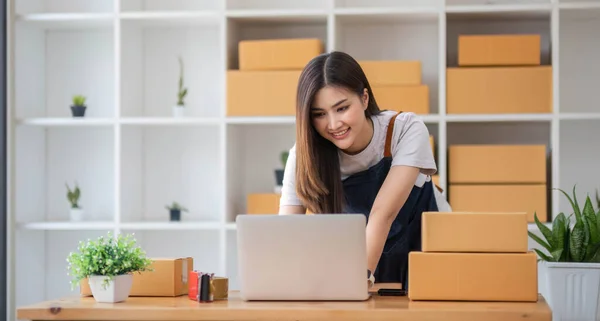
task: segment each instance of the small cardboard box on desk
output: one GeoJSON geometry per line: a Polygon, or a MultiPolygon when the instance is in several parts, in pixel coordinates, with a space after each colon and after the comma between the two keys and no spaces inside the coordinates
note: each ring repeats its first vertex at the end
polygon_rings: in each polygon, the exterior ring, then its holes
{"type": "MultiPolygon", "coordinates": [[[[151,267],[154,271],[146,271],[133,274],[133,281],[130,296],[167,297],[172,297],[184,295],[188,293],[189,272],[193,270],[193,258],[189,257],[183,258],[151,258],[153,262],[151,267]]],[[[92,295],[87,278],[80,281],[80,292],[82,296],[90,296],[92,295]]]]}

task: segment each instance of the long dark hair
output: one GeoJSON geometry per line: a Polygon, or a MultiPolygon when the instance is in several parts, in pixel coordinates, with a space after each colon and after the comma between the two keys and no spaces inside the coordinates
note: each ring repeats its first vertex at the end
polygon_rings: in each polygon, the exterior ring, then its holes
{"type": "Polygon", "coordinates": [[[334,86],[344,88],[362,97],[365,88],[369,94],[368,105],[365,111],[365,118],[381,112],[373,95],[370,85],[365,74],[357,61],[344,52],[336,51],[322,54],[312,59],[304,68],[300,76],[297,91],[296,126],[296,170],[295,177],[297,194],[309,211],[316,214],[321,213],[341,213],[343,209],[344,198],[341,179],[340,166],[337,147],[318,133],[312,124],[311,109],[316,93],[325,86],[334,86]]]}

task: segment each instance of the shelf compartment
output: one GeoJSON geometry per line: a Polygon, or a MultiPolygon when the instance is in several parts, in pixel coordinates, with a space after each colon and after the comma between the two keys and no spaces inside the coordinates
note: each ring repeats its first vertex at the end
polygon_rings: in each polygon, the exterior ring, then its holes
{"type": "Polygon", "coordinates": [[[105,118],[114,116],[114,40],[112,28],[98,28],[45,30],[33,24],[21,22],[16,25],[15,32],[15,113],[15,118],[48,117],[72,117],[71,110],[73,95],[82,95],[86,97],[85,118],[105,118]]]}
{"type": "Polygon", "coordinates": [[[221,60],[220,31],[219,23],[207,23],[203,26],[192,25],[198,23],[203,23],[202,19],[182,20],[161,18],[159,25],[155,25],[158,21],[142,19],[124,20],[122,24],[121,53],[121,93],[121,117],[174,117],[173,109],[178,100],[180,69],[178,58],[182,57],[184,86],[188,91],[184,100],[185,106],[185,117],[217,117],[221,115],[221,93],[222,65],[214,62],[221,60]],[[171,24],[168,28],[162,23],[171,24]]]}
{"type": "Polygon", "coordinates": [[[16,169],[16,213],[17,223],[36,222],[60,222],[69,223],[70,204],[67,199],[66,183],[73,189],[76,181],[81,191],[79,203],[84,213],[83,223],[111,221],[114,219],[114,144],[113,128],[69,128],[17,127],[16,132],[16,161],[19,165],[16,169]]]}
{"type": "MultiPolygon", "coordinates": [[[[447,157],[448,187],[448,196],[453,210],[482,210],[481,204],[475,204],[473,200],[456,200],[473,207],[469,209],[453,207],[453,191],[456,190],[454,197],[461,198],[460,193],[485,193],[489,190],[491,194],[485,194],[490,204],[496,204],[492,211],[512,211],[516,209],[497,205],[501,202],[507,204],[503,199],[515,197],[515,202],[524,206],[536,208],[542,221],[551,221],[552,215],[551,199],[552,175],[552,167],[551,122],[527,121],[518,121],[514,122],[479,123],[469,122],[455,122],[447,124],[447,144],[449,153],[447,157]],[[545,154],[543,166],[545,166],[545,179],[537,181],[496,183],[492,181],[488,182],[470,182],[456,183],[451,181],[453,168],[459,168],[451,163],[454,158],[449,149],[456,145],[545,145],[545,154]],[[518,189],[522,189],[524,193],[531,193],[530,198],[519,199],[513,192],[518,189]]],[[[522,210],[533,216],[533,211],[526,208],[522,210]]]]}
{"type": "Polygon", "coordinates": [[[113,13],[113,1],[91,1],[69,0],[20,0],[18,1],[14,1],[15,11],[18,14],[45,13],[113,13]]]}
{"type": "Polygon", "coordinates": [[[140,223],[149,228],[153,225],[166,227],[169,222],[170,216],[166,206],[176,201],[190,211],[181,213],[181,222],[175,222],[168,227],[178,223],[184,224],[191,222],[195,224],[220,222],[223,214],[221,208],[222,198],[221,185],[224,180],[221,168],[223,160],[219,158],[221,140],[219,126],[181,127],[158,127],[130,126],[122,128],[121,165],[121,221],[134,224],[140,223]]]}
{"type": "MultiPolygon", "coordinates": [[[[600,157],[600,151],[597,147],[597,138],[600,134],[600,122],[597,118],[591,120],[561,120],[559,132],[560,136],[559,163],[560,167],[559,180],[559,187],[572,197],[573,187],[576,186],[576,193],[580,208],[584,207],[586,196],[589,195],[593,204],[595,209],[598,210],[596,200],[596,190],[600,195],[600,171],[597,170],[597,161],[600,157]]],[[[553,194],[558,198],[559,209],[555,213],[563,212],[567,215],[573,212],[571,205],[567,199],[563,194],[557,191],[553,194]]]]}
{"type": "MultiPolygon", "coordinates": [[[[399,14],[391,13],[387,15],[341,15],[336,17],[336,36],[335,45],[336,49],[347,53],[360,63],[364,61],[389,61],[393,60],[416,61],[420,62],[420,81],[415,85],[427,86],[427,101],[429,114],[422,114],[426,116],[438,113],[439,79],[439,52],[438,44],[439,30],[438,13],[413,16],[409,14],[399,14]],[[391,38],[380,37],[383,33],[391,36],[391,38]],[[382,48],[377,50],[372,48],[382,48]]],[[[397,106],[392,103],[394,99],[385,99],[390,101],[390,105],[384,105],[384,101],[380,102],[380,109],[403,110],[411,110],[404,106],[397,106]]],[[[379,84],[374,83],[371,77],[370,82],[376,98],[379,84]]],[[[388,87],[387,83],[381,86],[388,87]]]]}
{"type": "Polygon", "coordinates": [[[222,271],[221,262],[220,246],[218,246],[220,235],[220,231],[188,231],[172,230],[168,231],[154,230],[124,229],[122,232],[126,234],[131,234],[136,238],[137,244],[146,252],[146,256],[150,258],[164,258],[193,257],[193,269],[198,271],[215,273],[216,276],[222,271]]]}
{"type": "Polygon", "coordinates": [[[281,153],[290,149],[295,143],[295,124],[267,125],[247,125],[242,126],[236,125],[228,125],[227,132],[228,147],[227,154],[227,222],[235,222],[236,215],[247,213],[247,196],[252,193],[275,193],[277,188],[275,170],[284,168],[279,158],[281,153]]]}
{"type": "Polygon", "coordinates": [[[591,62],[600,57],[600,44],[597,31],[600,27],[600,7],[596,9],[578,10],[561,10],[559,16],[559,32],[560,42],[559,47],[560,107],[561,113],[591,113],[599,111],[597,103],[600,98],[597,85],[600,81],[600,65],[591,62]]]}
{"type": "Polygon", "coordinates": [[[229,15],[227,22],[228,38],[227,51],[227,70],[239,70],[239,53],[238,46],[240,41],[245,40],[289,39],[292,38],[316,38],[321,40],[325,51],[327,47],[327,15],[310,15],[271,16],[267,15],[263,16],[235,16],[229,15]]]}
{"type": "Polygon", "coordinates": [[[221,1],[215,0],[141,0],[120,0],[120,8],[122,12],[134,12],[138,11],[151,12],[160,12],[179,11],[183,12],[206,11],[215,11],[220,9],[221,1]]]}

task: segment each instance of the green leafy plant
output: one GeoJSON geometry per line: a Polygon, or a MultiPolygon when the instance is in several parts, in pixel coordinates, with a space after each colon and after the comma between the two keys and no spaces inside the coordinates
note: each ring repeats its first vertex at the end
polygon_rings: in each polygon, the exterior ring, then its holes
{"type": "Polygon", "coordinates": [[[181,106],[185,106],[184,99],[187,94],[187,88],[184,88],[184,85],[183,81],[184,81],[183,61],[181,57],[179,57],[180,73],[179,79],[178,96],[177,105],[181,106]]]}
{"type": "Polygon", "coordinates": [[[68,266],[68,275],[71,276],[71,288],[74,289],[80,282],[83,279],[98,275],[107,276],[102,285],[104,289],[115,276],[120,275],[153,270],[150,266],[152,261],[140,247],[136,245],[136,241],[132,234],[113,236],[110,231],[106,236],[101,236],[94,240],[87,239],[87,242],[79,241],[78,252],[70,252],[67,258],[68,266]]]}
{"type": "Polygon", "coordinates": [[[534,249],[540,260],[551,262],[587,262],[600,263],[600,209],[595,213],[589,194],[586,198],[583,209],[581,209],[578,203],[574,185],[572,199],[567,193],[560,189],[557,189],[564,194],[569,201],[574,212],[568,217],[562,212],[555,217],[551,229],[540,222],[535,213],[534,218],[535,222],[545,240],[528,230],[528,235],[536,242],[548,251],[548,255],[537,249],[534,249]],[[575,223],[571,227],[571,216],[575,214],[575,223]]]}
{"type": "Polygon", "coordinates": [[[177,202],[174,202],[170,205],[166,205],[165,207],[169,210],[179,210],[183,212],[188,212],[188,209],[184,207],[177,202]]]}
{"type": "Polygon", "coordinates": [[[85,106],[86,97],[81,95],[75,95],[74,97],[73,95],[72,101],[74,106],[85,106]]]}
{"type": "Polygon", "coordinates": [[[78,185],[75,181],[75,186],[73,190],[71,190],[71,189],[67,183],[65,183],[67,190],[67,199],[70,203],[71,207],[75,209],[80,208],[79,204],[78,204],[81,193],[78,185]]]}
{"type": "Polygon", "coordinates": [[[285,151],[280,154],[280,160],[282,164],[283,168],[285,168],[287,161],[287,160],[289,156],[289,152],[287,151],[285,151]]]}

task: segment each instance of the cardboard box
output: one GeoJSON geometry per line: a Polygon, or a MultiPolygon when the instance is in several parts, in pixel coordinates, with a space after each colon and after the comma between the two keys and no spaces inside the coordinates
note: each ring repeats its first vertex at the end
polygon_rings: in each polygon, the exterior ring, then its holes
{"type": "Polygon", "coordinates": [[[547,183],[546,145],[493,145],[451,145],[448,152],[449,180],[450,184],[463,183],[547,183]]]}
{"type": "Polygon", "coordinates": [[[453,211],[464,212],[527,212],[527,222],[534,222],[534,213],[537,213],[538,219],[542,222],[547,222],[547,193],[548,187],[544,184],[539,184],[529,185],[525,184],[505,185],[462,185],[450,184],[449,189],[449,202],[453,211]]]}
{"type": "Polygon", "coordinates": [[[378,105],[381,109],[385,109],[399,111],[413,112],[417,114],[430,114],[429,97],[429,89],[427,85],[413,85],[411,86],[372,86],[373,93],[378,105]]]}
{"type": "Polygon", "coordinates": [[[433,135],[430,135],[429,138],[430,143],[432,150],[432,152],[434,156],[436,155],[435,150],[435,146],[434,139],[433,135]]]}
{"type": "Polygon", "coordinates": [[[540,35],[530,34],[496,34],[494,35],[459,35],[458,40],[458,66],[502,66],[541,65],[541,39],[540,35]]]}
{"type": "Polygon", "coordinates": [[[279,206],[281,195],[274,193],[264,193],[260,194],[258,193],[247,195],[247,214],[279,214],[279,206]]]}
{"type": "Polygon", "coordinates": [[[538,297],[537,255],[533,252],[521,253],[441,253],[409,252],[409,278],[408,296],[410,300],[491,301],[497,301],[536,302],[538,297]]]}
{"type": "Polygon", "coordinates": [[[447,68],[447,113],[452,114],[490,114],[513,113],[551,113],[553,108],[552,99],[552,66],[535,66],[531,67],[468,67],[447,68]]]}
{"type": "Polygon", "coordinates": [[[231,70],[227,72],[227,116],[295,116],[296,112],[296,92],[301,71],[249,71],[231,70]]]}
{"type": "MultiPolygon", "coordinates": [[[[212,284],[211,285],[213,292],[213,300],[223,300],[228,298],[229,284],[229,280],[225,277],[213,276],[212,284]]],[[[188,296],[189,300],[199,301],[199,285],[201,282],[199,279],[200,275],[200,271],[190,271],[189,275],[188,296]]]]}
{"type": "MultiPolygon", "coordinates": [[[[133,274],[133,281],[130,296],[170,297],[185,295],[188,293],[188,280],[189,272],[193,270],[193,257],[187,257],[185,258],[151,258],[153,262],[151,267],[155,271],[146,271],[133,274]]],[[[80,281],[80,294],[84,296],[90,296],[92,295],[87,278],[80,281]]]]}
{"type": "Polygon", "coordinates": [[[239,57],[239,69],[244,71],[257,70],[280,70],[303,69],[309,61],[323,52],[323,44],[321,40],[316,38],[309,38],[305,39],[277,39],[255,40],[243,40],[238,43],[239,57]]]}
{"type": "Polygon", "coordinates": [[[361,60],[363,61],[358,61],[366,76],[372,88],[375,86],[404,86],[421,85],[422,77],[421,70],[422,66],[420,61],[404,60],[361,60]]]}
{"type": "Polygon", "coordinates": [[[424,212],[422,218],[422,252],[471,252],[502,253],[524,253],[528,251],[528,230],[527,213],[495,212],[424,212]]]}

